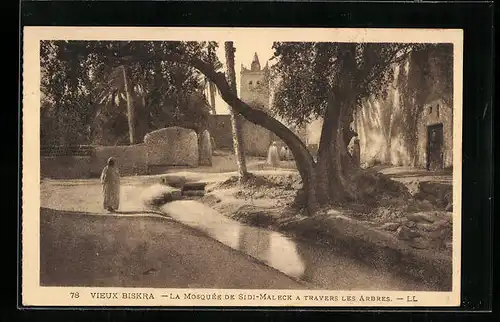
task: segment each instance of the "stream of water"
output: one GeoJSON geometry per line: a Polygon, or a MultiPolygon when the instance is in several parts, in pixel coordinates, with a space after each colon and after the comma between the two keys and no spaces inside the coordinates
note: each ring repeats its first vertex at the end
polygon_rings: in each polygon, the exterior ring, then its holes
{"type": "Polygon", "coordinates": [[[334,290],[375,290],[428,291],[425,285],[405,280],[386,271],[380,271],[353,259],[336,254],[328,248],[287,237],[277,232],[261,228],[251,227],[229,218],[207,206],[195,200],[182,200],[168,203],[162,206],[161,210],[176,220],[194,228],[202,231],[225,245],[242,252],[296,279],[302,280],[311,284],[316,288],[334,290]]]}
{"type": "MultiPolygon", "coordinates": [[[[161,205],[160,210],[175,220],[205,233],[214,239],[234,249],[246,254],[271,267],[293,278],[304,281],[316,288],[332,290],[369,290],[430,291],[425,285],[409,281],[387,271],[378,270],[354,259],[336,253],[327,247],[287,237],[277,232],[261,228],[252,227],[231,219],[209,207],[195,200],[180,200],[161,205]]],[[[41,206],[54,209],[80,211],[86,211],[92,213],[102,213],[101,191],[100,184],[95,180],[82,180],[60,181],[51,180],[43,182],[41,186],[41,206]]],[[[151,182],[143,182],[137,183],[129,178],[130,183],[125,180],[122,189],[122,203],[119,210],[128,211],[143,212],[141,191],[146,192],[151,182]]]]}

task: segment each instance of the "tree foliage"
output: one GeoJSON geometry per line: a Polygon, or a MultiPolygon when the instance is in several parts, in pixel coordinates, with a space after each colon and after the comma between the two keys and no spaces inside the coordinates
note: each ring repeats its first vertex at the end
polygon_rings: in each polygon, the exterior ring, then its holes
{"type": "MultiPolygon", "coordinates": [[[[363,43],[354,45],[355,66],[349,79],[355,100],[354,109],[361,107],[370,108],[376,100],[382,105],[381,114],[377,116],[383,129],[382,130],[390,148],[390,138],[400,131],[410,153],[415,158],[417,151],[417,126],[424,105],[431,96],[438,96],[444,99],[447,106],[452,107],[453,65],[453,48],[451,44],[416,44],[363,43]],[[396,114],[394,107],[396,103],[394,95],[395,90],[398,96],[397,101],[401,108],[396,114]]],[[[334,100],[342,94],[337,92],[340,87],[340,82],[349,77],[341,67],[346,60],[340,56],[348,44],[338,43],[320,43],[288,42],[274,44],[276,63],[273,67],[272,75],[274,79],[275,91],[273,109],[275,113],[290,123],[301,124],[324,117],[328,108],[328,99],[334,100]]]]}
{"type": "MultiPolygon", "coordinates": [[[[169,42],[135,41],[120,42],[116,41],[45,41],[41,43],[42,91],[42,142],[64,144],[87,143],[119,144],[127,142],[127,98],[124,87],[123,69],[126,65],[128,83],[131,88],[134,107],[134,121],[138,138],[142,138],[148,131],[166,126],[178,125],[198,130],[206,127],[209,108],[207,100],[203,93],[204,78],[199,71],[188,65],[166,60],[140,59],[154,55],[160,55],[173,48],[178,49],[178,44],[169,42]]],[[[221,65],[215,54],[217,43],[213,42],[187,43],[182,49],[196,53],[212,62],[215,69],[220,69],[221,65]]]]}
{"type": "MultiPolygon", "coordinates": [[[[193,84],[200,84],[199,72],[216,85],[222,98],[234,111],[249,121],[268,129],[281,139],[291,150],[304,184],[305,198],[309,211],[315,211],[320,205],[366,197],[362,193],[359,184],[367,185],[370,181],[360,177],[347,150],[348,143],[355,134],[350,127],[354,111],[368,97],[387,97],[388,86],[394,79],[394,66],[404,61],[412,51],[416,51],[423,46],[410,44],[340,43],[274,43],[274,48],[277,61],[272,71],[275,87],[273,111],[288,123],[303,124],[318,115],[324,119],[317,160],[313,158],[302,141],[288,128],[265,111],[251,106],[237,97],[236,91],[223,73],[217,71],[217,65],[211,56],[212,44],[205,42],[118,42],[108,43],[96,42],[89,48],[87,43],[76,51],[66,51],[68,57],[81,56],[87,59],[94,57],[105,61],[105,67],[112,69],[125,64],[133,71],[135,66],[141,66],[145,72],[133,72],[134,84],[147,84],[151,78],[155,86],[144,86],[144,106],[155,97],[153,93],[158,83],[170,84],[156,96],[162,104],[152,103],[153,106],[168,106],[173,119],[184,105],[177,104],[179,96],[168,105],[171,93],[185,82],[198,79],[193,84]],[[175,72],[170,73],[173,65],[190,72],[182,82],[175,72]],[[168,80],[159,77],[159,75],[168,75],[168,80]]],[[[69,75],[61,93],[65,94],[69,87],[74,94],[78,83],[72,78],[79,67],[74,58],[64,60],[65,75],[69,75]]],[[[418,79],[407,76],[405,98],[410,105],[416,100],[424,100],[425,94],[415,90],[418,79]]],[[[425,65],[416,65],[423,69],[419,76],[426,78],[425,65]]],[[[439,64],[431,64],[429,70],[440,70],[439,64]]],[[[411,55],[409,59],[417,59],[419,55],[411,55]]],[[[201,93],[193,89],[192,93],[201,93]]]]}
{"type": "MultiPolygon", "coordinates": [[[[341,74],[341,66],[344,61],[341,57],[342,50],[350,44],[338,43],[285,42],[276,42],[273,46],[275,53],[274,58],[278,62],[273,66],[272,76],[277,79],[273,109],[276,113],[288,121],[300,124],[308,122],[315,118],[324,116],[327,108],[329,96],[334,94],[342,78],[346,76],[341,74]]],[[[388,86],[392,82],[393,72],[391,65],[403,59],[413,47],[409,44],[396,44],[364,43],[355,45],[355,66],[350,81],[354,86],[356,103],[359,107],[363,99],[373,95],[377,97],[386,95],[388,86]]]]}

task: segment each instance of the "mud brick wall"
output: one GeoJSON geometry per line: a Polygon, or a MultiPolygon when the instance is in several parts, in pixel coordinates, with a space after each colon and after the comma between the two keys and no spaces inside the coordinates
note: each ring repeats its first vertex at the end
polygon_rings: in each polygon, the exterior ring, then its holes
{"type": "Polygon", "coordinates": [[[170,127],[151,132],[146,135],[144,139],[144,143],[146,147],[148,164],[150,167],[161,166],[186,166],[197,167],[199,164],[198,137],[194,130],[187,129],[179,127],[170,127]]]}
{"type": "Polygon", "coordinates": [[[418,156],[418,166],[425,167],[427,158],[427,127],[432,125],[441,124],[443,125],[443,163],[445,168],[453,166],[453,117],[452,108],[446,105],[445,101],[438,99],[425,105],[422,119],[420,120],[418,128],[418,147],[419,151],[418,156]]]}
{"type": "Polygon", "coordinates": [[[92,176],[100,175],[103,168],[106,164],[109,157],[115,158],[118,167],[121,175],[127,175],[142,174],[147,172],[147,166],[148,162],[147,158],[146,147],[143,143],[138,145],[126,146],[97,146],[95,149],[95,153],[91,163],[91,172],[92,176]]]}
{"type": "Polygon", "coordinates": [[[144,140],[145,144],[140,144],[128,146],[105,146],[67,147],[41,147],[40,168],[40,174],[42,178],[66,179],[93,178],[99,177],[109,157],[115,157],[121,175],[127,176],[148,174],[151,167],[159,167],[182,166],[197,167],[199,163],[199,151],[197,134],[192,130],[176,127],[157,130],[147,134],[144,140]]]}
{"type": "Polygon", "coordinates": [[[214,141],[215,145],[212,149],[223,150],[233,150],[233,144],[232,131],[231,120],[230,115],[209,115],[209,131],[214,141]]]}
{"type": "Polygon", "coordinates": [[[270,145],[274,137],[271,132],[264,128],[248,121],[242,120],[242,124],[243,143],[246,155],[266,157],[270,145]]]}
{"type": "Polygon", "coordinates": [[[86,153],[82,153],[80,149],[70,148],[72,147],[49,149],[45,148],[41,149],[40,168],[40,174],[42,178],[45,177],[56,179],[96,178],[100,176],[102,170],[106,164],[109,157],[115,157],[121,175],[125,175],[146,174],[148,166],[146,148],[144,144],[139,145],[125,146],[94,146],[91,150],[87,149],[86,153]]]}
{"type": "Polygon", "coordinates": [[[40,161],[40,174],[41,178],[65,179],[76,178],[91,178],[92,160],[92,156],[41,156],[40,161]]]}

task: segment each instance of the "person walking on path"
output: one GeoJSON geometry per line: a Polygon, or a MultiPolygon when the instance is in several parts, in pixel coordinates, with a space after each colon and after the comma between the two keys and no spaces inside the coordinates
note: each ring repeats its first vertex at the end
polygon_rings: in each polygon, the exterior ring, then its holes
{"type": "Polygon", "coordinates": [[[107,162],[107,164],[104,168],[101,175],[100,179],[103,187],[103,206],[105,210],[112,212],[118,210],[120,201],[120,175],[114,158],[110,157],[107,162]]]}

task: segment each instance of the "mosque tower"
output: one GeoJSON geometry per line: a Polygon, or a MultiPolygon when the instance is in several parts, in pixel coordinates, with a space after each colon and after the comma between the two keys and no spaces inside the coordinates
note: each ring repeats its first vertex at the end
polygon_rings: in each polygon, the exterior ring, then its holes
{"type": "Polygon", "coordinates": [[[270,97],[268,77],[269,68],[267,62],[264,68],[261,67],[257,53],[255,53],[249,70],[242,65],[240,73],[240,98],[245,102],[252,105],[254,107],[268,109],[270,97]]]}
{"type": "MultiPolygon", "coordinates": [[[[270,91],[268,78],[269,68],[267,62],[264,68],[261,68],[260,62],[257,53],[255,53],[249,69],[242,64],[240,74],[240,88],[239,95],[241,100],[255,108],[266,110],[269,108],[270,100],[270,91]]],[[[263,156],[267,156],[267,151],[271,143],[275,138],[271,132],[246,120],[242,120],[243,142],[245,153],[250,155],[263,156]]]]}

